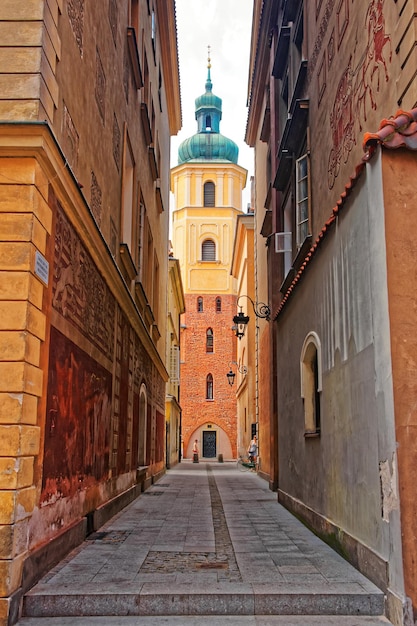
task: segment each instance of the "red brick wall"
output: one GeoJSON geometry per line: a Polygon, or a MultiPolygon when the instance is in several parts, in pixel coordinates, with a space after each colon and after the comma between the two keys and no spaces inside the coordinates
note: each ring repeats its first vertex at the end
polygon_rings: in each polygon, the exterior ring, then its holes
{"type": "Polygon", "coordinates": [[[181,384],[182,432],[184,444],[184,451],[186,451],[191,437],[198,427],[209,422],[222,428],[228,435],[233,454],[236,457],[237,431],[237,416],[235,388],[229,385],[226,375],[230,368],[229,363],[236,360],[236,337],[231,328],[233,324],[233,317],[236,313],[236,296],[220,294],[222,306],[221,312],[216,312],[216,295],[207,294],[185,295],[186,312],[182,318],[181,347],[181,384]],[[214,335],[214,347],[212,353],[206,353],[206,330],[212,328],[214,335]],[[213,400],[206,400],[206,378],[209,373],[213,375],[213,400]],[[203,312],[197,312],[197,299],[200,295],[203,299],[203,312]]]}

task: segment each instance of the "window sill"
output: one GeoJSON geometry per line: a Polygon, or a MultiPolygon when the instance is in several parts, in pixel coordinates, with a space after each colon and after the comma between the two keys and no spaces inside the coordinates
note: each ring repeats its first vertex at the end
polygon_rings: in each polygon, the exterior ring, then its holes
{"type": "Polygon", "coordinates": [[[312,236],[308,235],[304,240],[301,245],[293,261],[293,268],[297,271],[299,270],[307,255],[312,245],[312,236]]]}
{"type": "Polygon", "coordinates": [[[131,255],[128,244],[124,243],[120,243],[119,251],[120,255],[120,259],[129,279],[132,280],[136,277],[137,273],[136,267],[131,255]]]}
{"type": "Polygon", "coordinates": [[[314,431],[305,431],[304,436],[305,439],[318,438],[320,438],[320,429],[318,429],[314,431]]]}
{"type": "Polygon", "coordinates": [[[286,276],[279,289],[279,291],[283,294],[285,294],[290,286],[295,276],[295,271],[293,267],[291,267],[286,276]]]}
{"type": "Polygon", "coordinates": [[[196,262],[203,264],[203,263],[214,264],[220,264],[220,260],[203,260],[201,259],[196,262]]]}

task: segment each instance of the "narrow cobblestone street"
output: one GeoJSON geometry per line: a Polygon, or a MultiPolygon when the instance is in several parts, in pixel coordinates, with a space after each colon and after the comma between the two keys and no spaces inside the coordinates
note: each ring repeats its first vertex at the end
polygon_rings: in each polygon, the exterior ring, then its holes
{"type": "Polygon", "coordinates": [[[197,465],[185,462],[167,472],[164,477],[74,551],[27,594],[25,601],[25,617],[19,622],[20,626],[102,624],[110,625],[211,624],[285,625],[306,624],[357,626],[364,624],[390,624],[384,617],[384,594],[305,527],[279,504],[265,482],[254,473],[238,471],[233,463],[201,463],[197,465]]]}

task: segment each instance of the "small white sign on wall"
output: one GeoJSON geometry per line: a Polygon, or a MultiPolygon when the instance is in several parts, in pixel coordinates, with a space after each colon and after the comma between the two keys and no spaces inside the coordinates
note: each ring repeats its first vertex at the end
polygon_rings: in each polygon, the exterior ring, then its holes
{"type": "Polygon", "coordinates": [[[47,287],[48,284],[49,276],[49,263],[42,254],[38,251],[36,251],[35,258],[35,273],[47,287]]]}

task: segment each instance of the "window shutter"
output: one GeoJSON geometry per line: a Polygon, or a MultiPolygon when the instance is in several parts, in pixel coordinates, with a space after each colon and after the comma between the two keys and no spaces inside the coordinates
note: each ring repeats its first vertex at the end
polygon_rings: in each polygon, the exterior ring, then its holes
{"type": "Polygon", "coordinates": [[[180,374],[180,360],[179,358],[180,354],[180,350],[179,346],[171,346],[170,373],[171,382],[179,382],[180,374]]]}
{"type": "Polygon", "coordinates": [[[202,260],[205,261],[215,261],[216,259],[216,249],[215,242],[212,240],[205,240],[202,245],[202,260]]]}
{"type": "Polygon", "coordinates": [[[214,207],[215,205],[215,186],[213,182],[209,181],[204,184],[204,206],[207,207],[214,207]]]}

